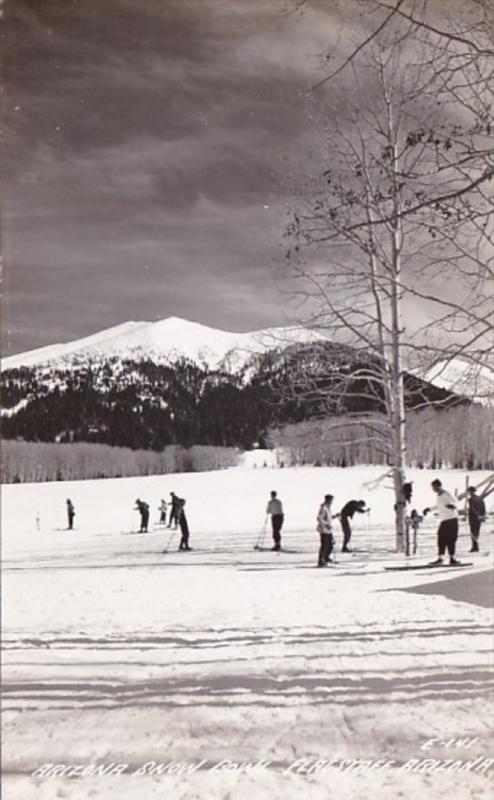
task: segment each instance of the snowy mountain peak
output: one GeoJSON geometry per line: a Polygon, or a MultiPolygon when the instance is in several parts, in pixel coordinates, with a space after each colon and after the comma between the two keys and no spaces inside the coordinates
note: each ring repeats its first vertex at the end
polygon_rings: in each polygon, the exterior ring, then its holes
{"type": "Polygon", "coordinates": [[[485,405],[494,405],[494,370],[485,364],[481,365],[460,357],[450,358],[438,362],[421,375],[425,380],[437,386],[467,397],[485,405]]]}
{"type": "Polygon", "coordinates": [[[172,362],[184,357],[213,369],[225,364],[235,369],[240,368],[253,355],[298,342],[325,340],[322,336],[313,331],[299,327],[285,328],[274,328],[244,333],[227,332],[173,316],[156,322],[130,321],[68,343],[52,345],[5,358],[2,362],[3,370],[42,365],[68,365],[84,360],[99,360],[115,357],[139,360],[149,358],[159,363],[172,362]]]}

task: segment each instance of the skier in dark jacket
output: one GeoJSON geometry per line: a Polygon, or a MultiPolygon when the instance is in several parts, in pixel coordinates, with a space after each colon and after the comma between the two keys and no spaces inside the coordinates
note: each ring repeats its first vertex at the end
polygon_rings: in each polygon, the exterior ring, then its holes
{"type": "Polygon", "coordinates": [[[352,532],[349,519],[353,518],[354,513],[365,513],[369,510],[365,508],[365,501],[361,500],[351,500],[344,505],[340,512],[340,521],[344,538],[342,548],[342,552],[351,552],[348,546],[350,542],[352,532]]]}
{"type": "Polygon", "coordinates": [[[66,502],[67,510],[68,526],[68,530],[73,530],[73,523],[75,515],[75,509],[73,504],[71,500],[67,498],[66,502]]]}
{"type": "Polygon", "coordinates": [[[170,510],[169,519],[167,527],[171,528],[173,522],[175,530],[178,526],[180,505],[181,501],[179,497],[173,492],[170,492],[171,501],[170,502],[171,507],[170,510]]]}
{"type": "Polygon", "coordinates": [[[177,514],[181,532],[181,540],[179,546],[179,550],[191,550],[189,543],[189,531],[188,524],[184,509],[185,504],[185,500],[181,498],[175,498],[178,502],[178,509],[177,514]]]}
{"type": "Polygon", "coordinates": [[[471,540],[472,544],[470,552],[479,552],[479,537],[481,524],[485,520],[486,512],[486,507],[483,498],[477,495],[475,486],[468,488],[468,518],[471,536],[471,540]]]}
{"type": "Polygon", "coordinates": [[[141,519],[140,532],[148,532],[149,514],[149,505],[145,502],[137,498],[135,509],[139,511],[141,519]]]}

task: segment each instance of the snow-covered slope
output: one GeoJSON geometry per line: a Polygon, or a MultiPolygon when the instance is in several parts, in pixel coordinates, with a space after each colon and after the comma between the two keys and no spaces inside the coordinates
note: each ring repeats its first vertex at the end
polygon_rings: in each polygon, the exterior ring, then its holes
{"type": "Polygon", "coordinates": [[[490,405],[494,403],[494,370],[484,365],[473,364],[462,358],[440,361],[421,375],[425,380],[437,386],[470,398],[482,403],[490,405]]]}
{"type": "Polygon", "coordinates": [[[128,322],[69,343],[52,345],[2,359],[2,366],[4,370],[50,363],[67,363],[92,358],[101,359],[113,357],[139,359],[148,357],[158,362],[173,361],[182,356],[215,369],[224,362],[235,368],[240,367],[253,355],[297,342],[324,340],[322,336],[315,332],[300,327],[286,328],[275,328],[245,333],[226,332],[174,317],[154,322],[128,322]]]}
{"type": "MultiPolygon", "coordinates": [[[[461,523],[457,554],[475,565],[464,570],[385,571],[382,565],[405,560],[389,552],[394,545],[392,492],[382,485],[367,494],[365,484],[378,478],[383,468],[240,469],[110,480],[3,486],[2,547],[3,642],[2,789],[7,800],[183,800],[190,799],[281,800],[363,799],[492,800],[492,609],[478,603],[488,592],[492,542],[489,524],[483,525],[480,554],[466,555],[471,543],[466,523],[461,523]],[[317,509],[329,486],[338,510],[351,495],[367,499],[372,514],[354,517],[352,542],[357,552],[337,554],[337,565],[316,570],[319,538],[314,526],[317,509]],[[193,551],[178,551],[178,532],[159,529],[146,535],[128,535],[138,522],[135,497],[150,502],[153,523],[160,500],[173,490],[186,498],[193,551]],[[254,551],[271,489],[277,488],[286,512],[282,541],[294,553],[254,551]],[[67,496],[76,504],[76,531],[63,531],[67,496]]],[[[431,502],[430,480],[439,473],[416,469],[410,472],[419,509],[431,502]]],[[[430,519],[418,533],[418,562],[434,558],[436,520],[430,519]]],[[[465,472],[440,472],[447,489],[464,488],[465,472]]],[[[334,533],[340,550],[342,534],[336,523],[334,533]]],[[[469,475],[477,483],[482,472],[469,475]]]]}

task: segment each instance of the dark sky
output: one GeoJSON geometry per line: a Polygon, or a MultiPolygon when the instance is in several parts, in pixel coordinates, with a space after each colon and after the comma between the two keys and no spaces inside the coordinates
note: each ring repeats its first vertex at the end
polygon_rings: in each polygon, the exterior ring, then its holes
{"type": "Polygon", "coordinates": [[[10,0],[6,12],[5,132],[8,167],[3,204],[5,283],[3,354],[9,354],[60,341],[67,341],[128,320],[153,320],[175,315],[228,330],[249,330],[287,322],[289,311],[278,277],[284,253],[282,239],[290,197],[285,178],[309,157],[306,90],[321,76],[321,55],[341,34],[340,2],[313,3],[293,14],[293,0],[10,0]]]}

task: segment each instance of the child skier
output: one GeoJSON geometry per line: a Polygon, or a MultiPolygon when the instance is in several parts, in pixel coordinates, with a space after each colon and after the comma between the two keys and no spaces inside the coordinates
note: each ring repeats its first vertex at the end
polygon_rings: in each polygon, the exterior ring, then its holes
{"type": "Polygon", "coordinates": [[[159,524],[166,524],[167,506],[167,502],[163,499],[162,498],[159,506],[158,509],[159,513],[160,511],[159,524]]]}

